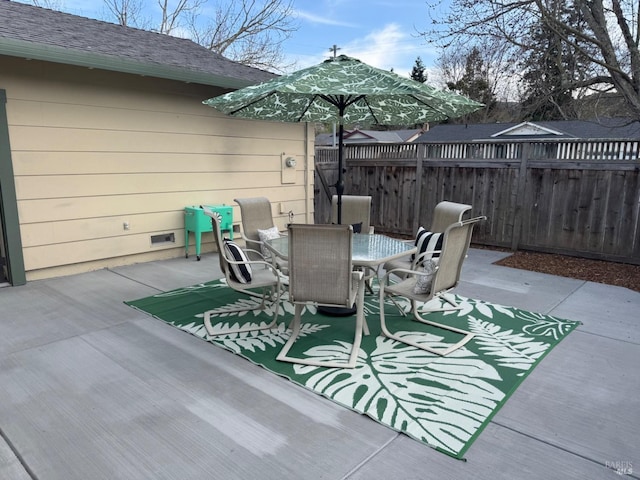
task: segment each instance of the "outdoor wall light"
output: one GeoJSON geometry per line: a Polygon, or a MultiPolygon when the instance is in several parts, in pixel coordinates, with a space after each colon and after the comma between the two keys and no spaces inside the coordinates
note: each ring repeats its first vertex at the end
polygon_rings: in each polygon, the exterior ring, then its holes
{"type": "Polygon", "coordinates": [[[297,163],[295,159],[296,158],[288,157],[285,161],[285,163],[286,167],[290,168],[294,168],[295,167],[297,163]]]}

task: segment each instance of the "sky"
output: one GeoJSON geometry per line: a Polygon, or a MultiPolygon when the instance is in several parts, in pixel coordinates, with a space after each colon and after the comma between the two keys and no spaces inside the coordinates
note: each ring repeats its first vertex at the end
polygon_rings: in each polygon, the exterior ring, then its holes
{"type": "MultiPolygon", "coordinates": [[[[299,28],[282,46],[287,63],[294,66],[289,70],[295,70],[315,64],[333,55],[331,50],[334,45],[338,47],[337,53],[357,58],[371,65],[405,76],[409,76],[417,58],[421,58],[430,80],[435,80],[437,75],[435,67],[437,52],[418,32],[429,29],[430,15],[437,15],[446,8],[447,0],[292,0],[296,20],[299,28]],[[433,7],[439,2],[446,6],[433,7]]],[[[50,0],[50,4],[63,11],[92,18],[107,19],[103,0],[50,0]]],[[[158,0],[145,0],[151,10],[158,0]]],[[[23,3],[33,3],[27,0],[17,0],[23,3]]]]}
{"type": "Polygon", "coordinates": [[[427,0],[318,0],[306,1],[296,0],[295,7],[300,28],[286,44],[285,49],[288,58],[295,60],[300,68],[314,64],[334,54],[330,49],[335,45],[340,49],[337,53],[354,57],[374,66],[387,70],[393,69],[397,74],[409,76],[417,58],[420,57],[427,68],[434,67],[438,52],[418,33],[428,29],[430,21],[427,0]]]}

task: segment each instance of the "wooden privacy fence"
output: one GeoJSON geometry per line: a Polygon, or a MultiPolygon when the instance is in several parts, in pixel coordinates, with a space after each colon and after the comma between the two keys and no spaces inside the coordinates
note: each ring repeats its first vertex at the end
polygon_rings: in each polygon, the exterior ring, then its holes
{"type": "MultiPolygon", "coordinates": [[[[476,227],[472,241],[476,244],[555,253],[640,264],[640,141],[539,141],[404,144],[362,144],[345,146],[345,194],[372,196],[372,222],[377,232],[412,236],[420,225],[429,226],[434,204],[446,200],[474,205],[472,215],[486,215],[489,219],[476,227]]],[[[315,222],[325,223],[330,220],[330,195],[334,193],[337,176],[337,149],[316,147],[315,222]]]]}

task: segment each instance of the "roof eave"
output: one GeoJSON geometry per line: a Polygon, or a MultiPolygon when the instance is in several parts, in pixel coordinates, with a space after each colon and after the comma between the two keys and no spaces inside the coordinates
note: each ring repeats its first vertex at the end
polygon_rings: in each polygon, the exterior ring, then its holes
{"type": "Polygon", "coordinates": [[[28,59],[39,60],[55,63],[112,71],[186,82],[232,89],[238,89],[253,84],[250,81],[181,68],[149,63],[137,62],[119,57],[35,43],[0,37],[0,55],[4,55],[28,59]]]}

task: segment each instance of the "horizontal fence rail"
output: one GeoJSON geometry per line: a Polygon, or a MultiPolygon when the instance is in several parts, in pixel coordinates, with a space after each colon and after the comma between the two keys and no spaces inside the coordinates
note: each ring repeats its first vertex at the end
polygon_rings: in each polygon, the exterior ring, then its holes
{"type": "MultiPolygon", "coordinates": [[[[462,143],[444,142],[424,144],[361,144],[345,146],[345,194],[372,196],[372,224],[378,232],[412,237],[420,225],[429,226],[435,203],[446,200],[473,205],[472,215],[485,215],[489,218],[474,230],[473,243],[482,245],[565,254],[589,258],[640,264],[640,141],[619,140],[595,141],[490,141],[462,143]]],[[[316,147],[315,222],[326,223],[330,221],[330,198],[337,180],[337,149],[316,147]]]]}

